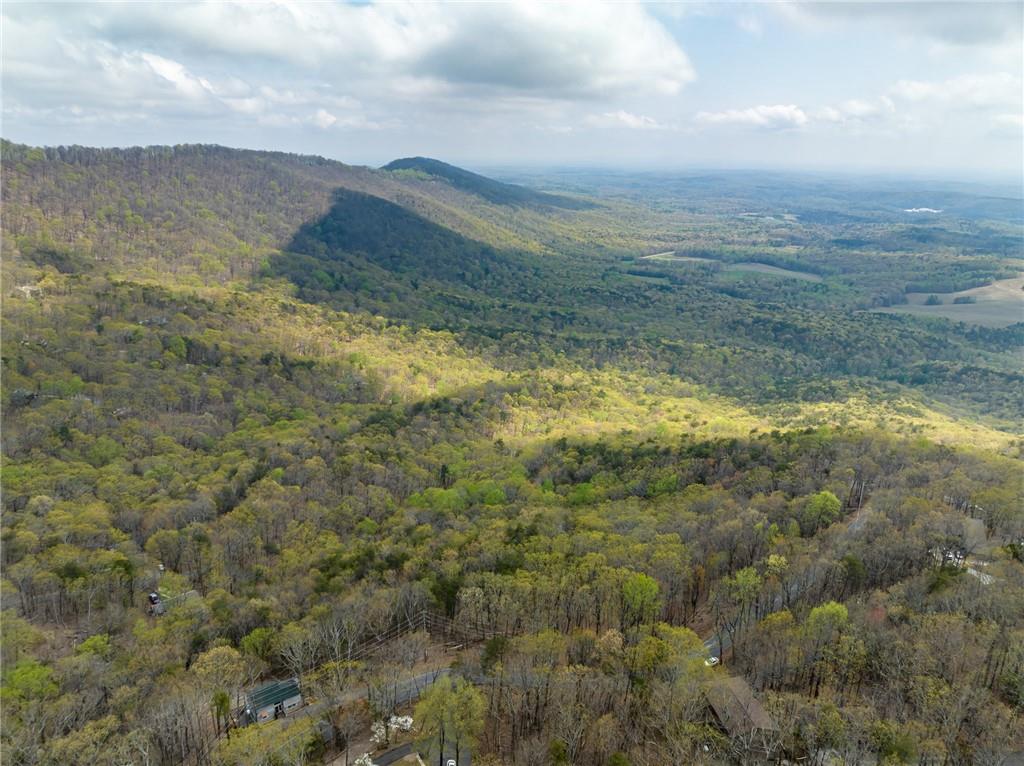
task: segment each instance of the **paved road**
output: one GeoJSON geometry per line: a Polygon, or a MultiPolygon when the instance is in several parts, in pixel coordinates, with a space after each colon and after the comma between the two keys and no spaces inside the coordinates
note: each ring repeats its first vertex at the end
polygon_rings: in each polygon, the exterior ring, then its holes
{"type": "Polygon", "coordinates": [[[377,766],[389,766],[405,757],[413,752],[413,743],[407,743],[373,757],[373,763],[377,766]]]}
{"type": "Polygon", "coordinates": [[[728,635],[724,635],[722,644],[720,644],[717,634],[712,636],[703,642],[708,651],[709,656],[716,657],[720,659],[722,655],[723,649],[728,650],[731,645],[728,635]]]}
{"type": "MultiPolygon", "coordinates": [[[[412,743],[407,743],[379,755],[373,757],[373,763],[377,766],[390,766],[413,752],[414,748],[412,743]]],[[[471,766],[472,759],[471,754],[463,749],[458,760],[460,766],[471,766]]],[[[450,749],[446,749],[443,758],[443,763],[455,762],[455,756],[454,751],[450,749]]]]}
{"type": "Polygon", "coordinates": [[[435,682],[438,678],[450,675],[450,668],[441,668],[404,679],[396,684],[396,702],[401,705],[418,698],[426,688],[435,682]]]}

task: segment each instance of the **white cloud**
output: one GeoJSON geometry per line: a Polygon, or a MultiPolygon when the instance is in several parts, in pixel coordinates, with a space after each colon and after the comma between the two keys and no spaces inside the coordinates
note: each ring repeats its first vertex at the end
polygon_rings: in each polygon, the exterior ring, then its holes
{"type": "Polygon", "coordinates": [[[793,104],[786,105],[760,105],[744,109],[736,109],[714,112],[702,111],[696,115],[696,122],[712,125],[738,125],[773,130],[804,127],[810,120],[803,109],[793,104]]]}
{"type": "Polygon", "coordinates": [[[921,1],[905,2],[851,2],[847,0],[814,0],[805,2],[784,2],[769,4],[771,8],[792,21],[805,25],[824,24],[838,26],[853,24],[873,25],[908,36],[921,37],[953,46],[991,46],[1019,41],[1024,15],[1019,2],[936,2],[921,1]]]}
{"type": "Polygon", "coordinates": [[[338,122],[337,117],[324,109],[321,108],[317,110],[312,119],[313,124],[323,129],[327,129],[338,122]]]}
{"type": "Polygon", "coordinates": [[[858,99],[851,99],[842,103],[840,107],[844,114],[855,118],[862,119],[875,116],[881,112],[881,105],[858,99]]]}
{"type": "Polygon", "coordinates": [[[808,0],[804,1],[765,3],[769,8],[801,30],[813,33],[824,31],[834,34],[870,34],[874,40],[896,39],[905,46],[912,46],[939,67],[951,60],[968,56],[993,67],[1004,69],[1019,69],[1024,58],[1024,4],[1018,1],[948,0],[872,0],[868,2],[852,2],[848,0],[808,0]]]}
{"type": "Polygon", "coordinates": [[[434,77],[472,93],[480,86],[545,98],[568,99],[608,97],[618,94],[643,92],[672,95],[696,77],[689,60],[672,36],[640,6],[587,4],[523,3],[519,4],[476,4],[416,6],[442,12],[445,24],[425,23],[427,33],[418,38],[404,63],[408,75],[434,77]]]}
{"type": "Polygon", "coordinates": [[[755,37],[761,37],[763,34],[763,27],[760,19],[756,16],[749,13],[740,13],[736,18],[736,23],[739,28],[748,34],[755,37]]]}
{"type": "Polygon", "coordinates": [[[190,99],[201,100],[213,95],[214,90],[208,80],[194,76],[180,63],[154,54],[142,52],[137,54],[150,68],[157,75],[173,85],[180,94],[190,99]]]}
{"type": "Polygon", "coordinates": [[[256,97],[248,97],[244,98],[224,98],[223,101],[228,107],[239,114],[248,115],[256,115],[260,114],[266,109],[267,105],[264,99],[256,97]]]}
{"type": "Polygon", "coordinates": [[[808,112],[794,105],[761,106],[717,112],[700,112],[696,121],[704,124],[741,125],[769,129],[796,127],[808,129],[830,127],[846,131],[851,135],[893,136],[899,134],[918,133],[927,129],[947,129],[957,121],[957,114],[981,110],[990,113],[992,124],[1004,129],[1019,125],[1022,108],[1021,80],[1007,73],[964,75],[938,81],[902,80],[889,87],[884,94],[873,99],[856,98],[820,107],[808,112]]]}
{"type": "MultiPolygon", "coordinates": [[[[194,3],[125,3],[68,5],[8,4],[3,8],[4,111],[12,118],[29,114],[20,107],[48,110],[58,124],[80,123],[89,116],[154,124],[223,124],[330,129],[379,130],[421,121],[421,112],[453,119],[498,119],[502,113],[573,125],[596,106],[638,96],[663,98],[677,93],[696,77],[688,57],[658,19],[640,5],[593,5],[529,2],[505,5],[396,2],[359,5],[346,2],[210,2],[194,3]],[[64,107],[73,100],[82,114],[72,114],[64,107]],[[576,105],[574,115],[562,108],[576,105]]],[[[612,116],[624,127],[658,128],[651,118],[625,112],[612,116]]]]}
{"type": "Polygon", "coordinates": [[[830,106],[824,106],[815,113],[815,119],[826,122],[837,123],[843,122],[845,118],[844,114],[838,108],[830,106]]]}
{"type": "Polygon", "coordinates": [[[786,143],[796,150],[782,161],[934,163],[939,156],[968,167],[1006,168],[1020,158],[1021,7],[906,4],[789,4],[776,14],[777,5],[550,3],[531,0],[515,3],[348,2],[344,0],[182,3],[7,3],[2,7],[4,135],[23,142],[115,144],[196,141],[321,153],[352,161],[383,161],[400,154],[435,154],[452,161],[562,161],[614,157],[629,160],[763,162],[767,153],[786,143]],[[701,88],[688,88],[697,73],[678,39],[713,34],[716,44],[701,46],[701,88]],[[988,53],[1009,52],[1002,63],[988,53]]]}
{"type": "Polygon", "coordinates": [[[997,125],[1008,127],[1024,128],[1024,114],[1018,113],[1014,114],[1002,114],[994,115],[992,119],[997,125]]]}
{"type": "MultiPolygon", "coordinates": [[[[592,98],[639,91],[673,95],[696,77],[689,59],[667,30],[641,6],[632,5],[525,3],[507,4],[453,4],[402,2],[372,4],[279,2],[271,3],[210,2],[199,3],[100,5],[70,8],[59,16],[26,7],[8,7],[4,14],[29,25],[47,16],[52,32],[93,36],[121,49],[160,50],[162,55],[243,57],[271,62],[332,79],[337,83],[369,80],[380,89],[401,78],[444,83],[458,93],[471,96],[482,87],[555,99],[592,98]]],[[[10,58],[30,58],[32,42],[9,37],[10,58]]]]}
{"type": "MultiPolygon", "coordinates": [[[[196,64],[183,63],[189,52],[171,45],[156,53],[143,40],[109,39],[95,35],[94,25],[84,24],[82,30],[93,30],[93,37],[74,28],[77,9],[70,9],[67,15],[26,14],[21,7],[13,17],[4,8],[5,43],[3,54],[4,84],[4,113],[10,116],[43,115],[58,124],[112,123],[235,118],[252,120],[256,125],[303,125],[378,128],[382,123],[367,119],[358,100],[333,91],[331,85],[307,79],[303,88],[289,88],[271,84],[254,84],[195,54],[196,64]]],[[[261,78],[262,70],[239,68],[249,78],[261,78]]]]}
{"type": "Polygon", "coordinates": [[[1018,113],[1013,113],[1009,114],[996,114],[991,117],[991,128],[988,134],[996,138],[1013,141],[1019,147],[1024,137],[1024,114],[1018,113]]]}
{"type": "Polygon", "coordinates": [[[815,121],[835,124],[876,122],[884,119],[895,113],[895,105],[890,98],[884,96],[875,100],[849,99],[835,105],[828,105],[820,108],[812,115],[815,121]]]}
{"type": "Polygon", "coordinates": [[[617,110],[612,112],[608,112],[597,115],[590,115],[585,119],[586,124],[596,127],[622,127],[639,130],[663,130],[669,127],[648,116],[635,114],[624,110],[617,110]]]}
{"type": "Polygon", "coordinates": [[[1005,72],[989,74],[970,74],[939,81],[901,80],[890,89],[889,95],[894,98],[916,103],[927,103],[956,109],[969,108],[978,109],[1019,107],[1022,100],[1021,79],[1005,72]]]}

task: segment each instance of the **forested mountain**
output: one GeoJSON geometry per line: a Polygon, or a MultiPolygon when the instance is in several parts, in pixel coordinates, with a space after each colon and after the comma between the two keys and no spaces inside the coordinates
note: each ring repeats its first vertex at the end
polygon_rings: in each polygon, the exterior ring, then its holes
{"type": "Polygon", "coordinates": [[[430,158],[417,157],[396,160],[384,166],[383,170],[394,171],[411,171],[430,177],[435,177],[449,183],[455,187],[493,203],[503,205],[534,205],[559,208],[584,209],[595,207],[595,203],[589,200],[543,193],[524,186],[503,183],[430,158]]]}
{"type": "Polygon", "coordinates": [[[515,186],[421,157],[370,170],[312,157],[195,146],[115,150],[29,147],[3,143],[3,297],[2,760],[14,764],[316,763],[362,745],[412,702],[398,691],[430,669],[451,674],[416,706],[417,738],[453,726],[480,764],[751,763],[759,756],[748,731],[727,726],[709,703],[725,677],[743,678],[777,727],[760,730],[773,757],[854,763],[1000,764],[1024,742],[1024,491],[1021,480],[1021,321],[991,323],[880,313],[920,291],[941,295],[1018,278],[1021,228],[1002,202],[956,190],[964,214],[920,223],[897,218],[898,191],[881,214],[844,186],[763,178],[787,203],[770,210],[761,186],[741,199],[727,182],[547,178],[542,190],[515,186]],[[241,694],[263,680],[299,677],[307,713],[261,725],[237,726],[241,694]],[[856,199],[850,219],[835,216],[839,198],[856,199]]]}
{"type": "Polygon", "coordinates": [[[1016,432],[1022,387],[1015,352],[1021,345],[1022,326],[929,325],[896,316],[858,314],[856,310],[901,300],[905,290],[963,289],[1017,273],[1011,262],[988,255],[923,254],[916,243],[906,252],[872,258],[857,250],[843,254],[819,250],[817,226],[799,235],[805,245],[761,245],[760,224],[753,224],[750,245],[686,248],[687,261],[641,259],[648,242],[671,235],[703,242],[724,224],[631,208],[527,213],[521,230],[513,229],[519,214],[442,184],[310,158],[251,152],[237,153],[237,167],[226,168],[234,154],[214,146],[114,152],[80,149],[38,150],[9,146],[6,225],[26,258],[39,265],[156,278],[170,271],[183,283],[282,276],[297,284],[304,299],[348,310],[368,310],[416,326],[459,331],[463,343],[488,355],[503,355],[510,334],[537,355],[648,372],[656,369],[755,405],[794,401],[842,402],[864,390],[882,401],[909,399],[917,406],[969,415],[1016,432]],[[767,276],[738,280],[721,266],[751,260],[824,278],[824,283],[767,276]],[[610,254],[596,231],[617,230],[617,248],[632,245],[634,255],[610,254]],[[862,271],[847,273],[851,260],[862,271]]]}

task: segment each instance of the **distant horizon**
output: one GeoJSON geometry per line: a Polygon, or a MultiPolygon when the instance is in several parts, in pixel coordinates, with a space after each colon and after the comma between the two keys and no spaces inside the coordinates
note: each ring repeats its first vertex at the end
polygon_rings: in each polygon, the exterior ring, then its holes
{"type": "Polygon", "coordinates": [[[562,163],[524,160],[508,161],[457,159],[420,152],[404,154],[397,153],[384,159],[360,161],[314,152],[265,147],[230,145],[221,143],[192,141],[172,143],[147,142],[118,145],[88,144],[69,142],[40,144],[3,135],[0,140],[42,149],[79,147],[100,150],[123,150],[183,146],[210,146],[239,151],[274,153],[323,159],[353,167],[379,169],[395,160],[416,157],[433,159],[483,175],[489,174],[547,172],[551,173],[586,172],[601,172],[617,174],[641,173],[646,175],[700,173],[741,173],[813,176],[836,179],[858,179],[891,182],[910,181],[1012,187],[1019,193],[1016,197],[1024,200],[1024,170],[1019,174],[978,171],[973,174],[966,170],[955,168],[936,168],[932,169],[835,166],[810,166],[701,164],[697,161],[670,165],[639,162],[631,164],[615,164],[600,160],[587,161],[583,160],[562,163]]]}
{"type": "Polygon", "coordinates": [[[2,10],[3,131],[33,145],[75,144],[101,146],[201,143],[313,154],[371,166],[395,157],[423,155],[473,167],[611,165],[628,169],[710,167],[819,172],[879,172],[960,178],[1024,180],[1024,5],[1018,2],[821,2],[584,4],[348,2],[6,3],[2,10]]]}

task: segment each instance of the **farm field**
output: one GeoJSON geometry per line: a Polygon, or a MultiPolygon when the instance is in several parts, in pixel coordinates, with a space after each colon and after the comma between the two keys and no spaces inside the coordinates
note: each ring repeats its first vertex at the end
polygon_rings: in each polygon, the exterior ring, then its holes
{"type": "Polygon", "coordinates": [[[670,251],[644,256],[639,260],[648,260],[662,262],[668,262],[721,264],[724,272],[749,272],[803,280],[814,282],[823,282],[822,278],[815,274],[775,266],[756,262],[748,262],[730,263],[710,258],[677,255],[674,251],[670,251]]]}
{"type": "Polygon", "coordinates": [[[924,317],[938,317],[993,328],[1005,327],[1024,321],[1024,275],[1016,278],[1000,280],[986,286],[950,293],[937,294],[943,303],[929,306],[926,302],[932,293],[907,293],[908,304],[875,309],[879,313],[909,314],[924,317]],[[973,297],[976,303],[953,303],[958,297],[973,297]]]}
{"type": "Polygon", "coordinates": [[[774,266],[755,262],[745,262],[743,263],[729,264],[726,268],[727,271],[738,272],[748,272],[773,275],[780,277],[791,278],[814,282],[823,282],[822,278],[818,275],[774,266]]]}

